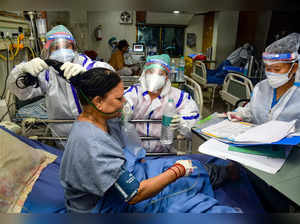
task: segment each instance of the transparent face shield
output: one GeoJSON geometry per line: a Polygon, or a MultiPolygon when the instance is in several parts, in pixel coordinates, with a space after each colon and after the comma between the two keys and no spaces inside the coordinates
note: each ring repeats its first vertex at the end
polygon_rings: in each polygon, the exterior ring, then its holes
{"type": "Polygon", "coordinates": [[[269,65],[271,65],[279,63],[287,63],[291,64],[298,61],[298,54],[297,52],[291,53],[286,53],[280,54],[264,52],[262,56],[264,64],[269,65]]]}
{"type": "Polygon", "coordinates": [[[166,77],[167,75],[167,74],[162,68],[158,67],[152,67],[148,69],[145,69],[144,71],[145,75],[151,75],[155,74],[166,77]]]}
{"type": "Polygon", "coordinates": [[[48,40],[43,49],[41,55],[41,57],[43,60],[48,59],[52,59],[57,60],[63,62],[69,61],[73,58],[75,53],[73,52],[76,50],[76,46],[74,42],[74,41],[63,38],[57,38],[59,39],[49,40],[48,40]]]}

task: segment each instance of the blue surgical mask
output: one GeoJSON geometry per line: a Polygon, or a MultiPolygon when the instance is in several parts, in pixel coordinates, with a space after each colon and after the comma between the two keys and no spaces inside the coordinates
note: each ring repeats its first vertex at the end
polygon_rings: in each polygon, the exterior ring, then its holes
{"type": "Polygon", "coordinates": [[[289,77],[289,73],[290,73],[292,69],[294,64],[293,64],[290,69],[287,73],[278,74],[278,73],[269,72],[265,71],[265,73],[270,84],[272,88],[277,88],[287,83],[293,76],[289,77]]]}
{"type": "Polygon", "coordinates": [[[50,57],[48,58],[51,59],[56,60],[63,63],[68,62],[72,62],[75,56],[75,54],[73,50],[71,49],[66,49],[62,48],[62,49],[57,50],[51,53],[50,57]]]}

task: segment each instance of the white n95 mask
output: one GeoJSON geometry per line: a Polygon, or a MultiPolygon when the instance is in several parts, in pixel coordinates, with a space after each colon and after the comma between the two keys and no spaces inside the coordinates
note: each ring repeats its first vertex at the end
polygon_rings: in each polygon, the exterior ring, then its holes
{"type": "Polygon", "coordinates": [[[166,81],[166,77],[158,74],[156,73],[152,74],[146,74],[145,77],[145,85],[146,89],[150,92],[155,92],[160,89],[164,86],[166,81]]]}
{"type": "Polygon", "coordinates": [[[268,81],[272,88],[277,88],[287,83],[293,76],[292,75],[289,79],[289,74],[292,69],[294,64],[293,64],[288,72],[286,73],[281,74],[270,72],[265,71],[265,73],[267,77],[268,81]]]}
{"type": "Polygon", "coordinates": [[[68,62],[72,62],[75,56],[75,54],[73,50],[71,49],[66,49],[62,48],[62,49],[57,50],[51,53],[50,57],[48,58],[51,59],[56,60],[63,63],[68,62]]]}

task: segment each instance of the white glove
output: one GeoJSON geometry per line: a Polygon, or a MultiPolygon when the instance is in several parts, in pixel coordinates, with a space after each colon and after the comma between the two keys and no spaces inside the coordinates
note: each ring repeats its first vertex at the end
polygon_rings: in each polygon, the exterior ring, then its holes
{"type": "Polygon", "coordinates": [[[243,117],[242,117],[241,113],[237,112],[228,112],[226,113],[228,120],[235,122],[239,121],[243,121],[243,117]]]}
{"type": "Polygon", "coordinates": [[[176,161],[175,165],[178,164],[182,165],[185,169],[185,175],[183,176],[188,176],[198,167],[193,167],[192,165],[192,161],[190,160],[180,160],[176,161]]]}
{"type": "Polygon", "coordinates": [[[81,65],[69,62],[65,62],[60,68],[60,70],[64,71],[64,76],[66,79],[70,79],[70,78],[75,76],[86,71],[86,69],[82,66],[81,65]]]}
{"type": "Polygon", "coordinates": [[[37,57],[33,59],[28,62],[24,63],[21,68],[22,73],[28,73],[32,75],[33,76],[38,76],[38,74],[49,67],[43,60],[37,57]]]}
{"type": "Polygon", "coordinates": [[[179,115],[175,115],[172,119],[170,125],[171,129],[174,130],[178,129],[181,121],[181,116],[179,115]]]}

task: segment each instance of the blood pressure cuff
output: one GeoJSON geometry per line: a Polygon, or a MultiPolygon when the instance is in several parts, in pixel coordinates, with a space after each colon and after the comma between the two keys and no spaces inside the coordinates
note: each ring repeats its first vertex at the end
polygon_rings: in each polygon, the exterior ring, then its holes
{"type": "Polygon", "coordinates": [[[130,201],[136,194],[138,192],[139,184],[140,184],[137,180],[134,175],[127,170],[126,169],[122,169],[120,176],[113,186],[114,186],[115,191],[119,193],[120,198],[121,198],[126,202],[130,201]]]}

